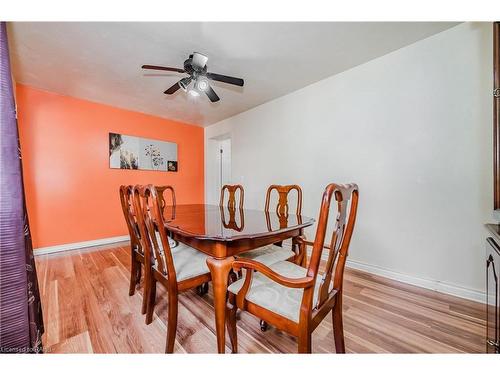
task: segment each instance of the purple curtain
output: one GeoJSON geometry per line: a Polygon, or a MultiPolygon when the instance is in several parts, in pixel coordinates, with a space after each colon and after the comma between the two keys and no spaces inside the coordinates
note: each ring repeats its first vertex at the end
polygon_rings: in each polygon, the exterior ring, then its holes
{"type": "Polygon", "coordinates": [[[1,84],[0,133],[0,313],[0,353],[38,353],[42,351],[41,337],[44,331],[42,313],[30,232],[25,203],[16,113],[11,75],[6,25],[5,21],[0,23],[0,80],[1,84]]]}

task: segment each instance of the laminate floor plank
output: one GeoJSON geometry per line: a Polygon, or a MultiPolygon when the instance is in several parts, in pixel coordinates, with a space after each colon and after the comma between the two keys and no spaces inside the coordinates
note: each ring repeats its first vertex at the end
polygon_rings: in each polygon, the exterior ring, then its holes
{"type": "MultiPolygon", "coordinates": [[[[133,296],[128,295],[130,268],[130,256],[128,243],[112,245],[49,255],[36,256],[36,260],[46,333],[43,338],[45,352],[50,353],[163,353],[165,349],[167,310],[166,290],[158,283],[156,304],[153,323],[145,325],[145,316],[141,314],[142,294],[142,280],[133,296]]],[[[344,281],[344,332],[347,353],[480,353],[485,351],[485,310],[482,304],[391,280],[379,276],[347,268],[344,281]]],[[[179,353],[216,353],[216,343],[212,287],[208,293],[200,297],[193,289],[182,293],[179,298],[178,327],[174,352],[179,353]]],[[[240,311],[237,322],[240,353],[295,353],[297,349],[296,339],[270,326],[266,332],[261,332],[258,318],[240,311]]],[[[312,348],[314,353],[335,353],[331,316],[329,314],[314,332],[312,348]]],[[[229,353],[229,339],[226,334],[227,349],[229,353]]]]}

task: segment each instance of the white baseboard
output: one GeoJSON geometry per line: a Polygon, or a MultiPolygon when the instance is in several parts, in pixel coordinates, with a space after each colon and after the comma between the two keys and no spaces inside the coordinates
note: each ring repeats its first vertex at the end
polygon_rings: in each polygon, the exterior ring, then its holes
{"type": "Polygon", "coordinates": [[[34,249],[34,254],[35,256],[54,253],[60,252],[80,249],[89,247],[100,246],[120,242],[127,241],[131,238],[127,235],[123,236],[119,236],[81,242],[64,244],[60,245],[38,248],[34,249]]]}
{"type": "MultiPolygon", "coordinates": [[[[453,284],[440,281],[421,278],[386,269],[378,266],[371,265],[361,262],[347,259],[346,264],[347,267],[387,278],[393,280],[435,291],[482,303],[486,303],[486,293],[484,292],[459,286],[453,284]]],[[[328,253],[324,252],[322,255],[322,260],[328,260],[328,253]]],[[[308,255],[310,256],[311,250],[309,250],[308,255]]]]}
{"type": "Polygon", "coordinates": [[[485,303],[486,301],[486,294],[480,291],[467,288],[440,281],[421,278],[404,274],[379,267],[352,260],[347,260],[346,265],[347,267],[359,270],[405,283],[424,288],[478,302],[485,303]]]}

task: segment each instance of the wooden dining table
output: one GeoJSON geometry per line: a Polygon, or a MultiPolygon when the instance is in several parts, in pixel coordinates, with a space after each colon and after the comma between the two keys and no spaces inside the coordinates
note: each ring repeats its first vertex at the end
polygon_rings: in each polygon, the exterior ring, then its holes
{"type": "Polygon", "coordinates": [[[251,250],[264,246],[295,238],[301,235],[304,228],[310,226],[314,223],[314,219],[292,213],[285,215],[278,215],[278,213],[251,209],[230,209],[216,205],[196,204],[178,205],[168,207],[164,215],[166,219],[165,226],[175,240],[186,244],[210,256],[206,261],[212,278],[216,330],[218,353],[225,353],[225,326],[226,298],[229,273],[236,255],[251,250]]]}

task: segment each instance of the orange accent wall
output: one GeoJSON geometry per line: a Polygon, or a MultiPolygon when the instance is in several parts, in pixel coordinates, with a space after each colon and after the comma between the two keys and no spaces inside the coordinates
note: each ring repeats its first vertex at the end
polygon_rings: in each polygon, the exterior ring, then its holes
{"type": "Polygon", "coordinates": [[[177,203],[204,203],[204,128],[166,119],[39,90],[18,84],[16,96],[26,198],[34,248],[120,236],[128,234],[121,210],[118,191],[120,184],[169,184],[175,186],[177,203]],[[108,132],[118,133],[174,142],[178,144],[178,172],[109,169],[108,132]]]}

